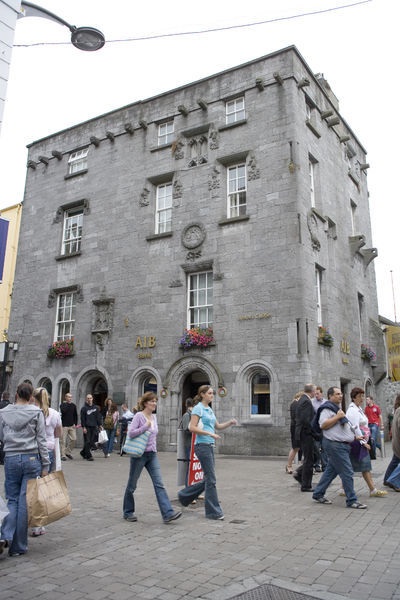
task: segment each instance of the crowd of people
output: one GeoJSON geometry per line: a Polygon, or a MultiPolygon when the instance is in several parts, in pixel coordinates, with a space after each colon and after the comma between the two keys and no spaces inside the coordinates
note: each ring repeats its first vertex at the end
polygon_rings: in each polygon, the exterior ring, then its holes
{"type": "MultiPolygon", "coordinates": [[[[6,500],[9,512],[2,521],[0,536],[0,555],[7,547],[9,556],[21,556],[28,550],[28,520],[26,496],[28,479],[45,476],[53,470],[61,468],[61,461],[72,460],[77,438],[76,429],[81,425],[83,434],[83,447],[80,453],[84,460],[93,461],[93,451],[100,448],[107,459],[113,452],[116,438],[120,438],[119,453],[123,454],[124,440],[145,437],[142,454],[135,456],[131,454],[129,473],[122,504],[122,517],[129,522],[137,522],[135,493],[142,470],[146,469],[152,481],[163,523],[170,523],[182,517],[182,512],[173,508],[163,481],[157,454],[158,423],[156,415],[157,395],[147,391],[139,400],[132,412],[124,403],[120,413],[112,398],[107,398],[102,409],[95,404],[92,394],[87,394],[78,422],[78,411],[70,393],[66,394],[58,412],[50,407],[50,400],[47,390],[42,387],[34,390],[28,382],[19,384],[13,404],[7,391],[3,393],[0,402],[0,462],[4,464],[6,500]],[[99,433],[104,431],[104,441],[100,441],[99,433]]],[[[381,446],[382,414],[370,395],[367,399],[367,408],[363,409],[365,394],[363,388],[355,387],[350,392],[351,402],[344,413],[342,390],[335,386],[328,388],[326,400],[321,387],[308,383],[301,392],[296,393],[290,405],[290,424],[291,446],[285,471],[299,481],[301,492],[310,492],[314,501],[321,504],[332,504],[325,494],[336,477],[340,477],[347,507],[354,509],[367,509],[366,505],[359,501],[354,489],[354,472],[360,472],[368,487],[370,498],[384,498],[388,492],[377,488],[372,477],[371,459],[381,446]],[[314,488],[313,475],[323,473],[314,488]],[[294,472],[293,465],[297,455],[299,464],[294,472]]],[[[188,471],[185,478],[185,485],[178,493],[178,500],[184,508],[204,497],[205,518],[212,520],[224,520],[224,513],[217,493],[214,448],[220,437],[218,432],[238,424],[235,418],[219,424],[211,405],[214,399],[214,391],[210,385],[202,385],[193,399],[188,399],[182,421],[185,459],[188,463],[192,452],[201,466],[204,478],[190,485],[188,471]]],[[[383,484],[400,493],[400,393],[395,399],[392,426],[393,455],[385,474],[383,484]]],[[[31,536],[36,537],[46,532],[40,527],[31,529],[31,536]]]]}
{"type": "MultiPolygon", "coordinates": [[[[351,401],[345,413],[343,407],[343,392],[334,386],[327,389],[327,399],[324,399],[322,388],[308,383],[302,392],[296,393],[289,407],[290,417],[291,446],[285,472],[292,475],[301,486],[301,492],[310,492],[314,501],[323,504],[332,504],[325,494],[329,486],[338,475],[341,480],[342,486],[341,495],[346,497],[346,506],[353,509],[366,509],[367,505],[358,501],[354,488],[354,472],[360,472],[368,487],[370,498],[384,498],[388,492],[377,488],[372,477],[371,458],[375,459],[377,447],[381,450],[381,432],[384,427],[380,408],[374,402],[372,396],[367,396],[367,406],[364,412],[365,390],[359,387],[353,388],[350,393],[351,401]],[[294,473],[293,462],[298,453],[303,459],[294,473]],[[321,472],[322,476],[314,488],[312,482],[314,474],[321,472]]],[[[397,432],[392,436],[393,442],[394,454],[384,478],[384,485],[400,492],[400,444],[397,432]]],[[[400,429],[400,394],[395,401],[393,424],[400,429]]]]}

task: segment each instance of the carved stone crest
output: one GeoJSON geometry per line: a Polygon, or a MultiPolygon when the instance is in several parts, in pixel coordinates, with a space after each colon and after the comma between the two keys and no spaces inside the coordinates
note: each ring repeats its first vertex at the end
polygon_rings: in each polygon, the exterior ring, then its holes
{"type": "Polygon", "coordinates": [[[203,225],[198,223],[191,223],[185,227],[182,233],[182,243],[184,247],[190,250],[199,247],[204,241],[206,237],[206,233],[205,229],[203,225]]]}

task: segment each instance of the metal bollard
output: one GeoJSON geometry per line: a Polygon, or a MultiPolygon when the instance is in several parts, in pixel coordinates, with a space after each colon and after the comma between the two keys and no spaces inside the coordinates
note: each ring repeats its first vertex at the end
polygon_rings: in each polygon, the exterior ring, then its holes
{"type": "Polygon", "coordinates": [[[384,458],[385,456],[385,434],[384,430],[380,430],[381,451],[381,458],[384,458]]]}

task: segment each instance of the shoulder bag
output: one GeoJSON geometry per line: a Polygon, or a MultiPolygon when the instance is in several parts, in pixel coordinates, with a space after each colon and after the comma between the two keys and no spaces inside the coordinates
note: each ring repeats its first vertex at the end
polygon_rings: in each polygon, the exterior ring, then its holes
{"type": "Polygon", "coordinates": [[[136,437],[131,438],[127,435],[124,445],[122,449],[125,453],[133,457],[137,458],[142,456],[145,451],[147,445],[148,439],[151,433],[149,430],[148,430],[136,437]]]}

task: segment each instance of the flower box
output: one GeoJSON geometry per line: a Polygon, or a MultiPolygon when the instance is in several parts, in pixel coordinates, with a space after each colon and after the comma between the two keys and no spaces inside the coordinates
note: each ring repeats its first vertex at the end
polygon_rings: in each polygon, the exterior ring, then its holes
{"type": "Polygon", "coordinates": [[[376,359],[376,354],[374,350],[365,344],[361,344],[361,357],[363,360],[370,361],[375,361],[376,359]]]}
{"type": "Polygon", "coordinates": [[[65,339],[67,340],[62,340],[54,342],[48,349],[47,353],[47,357],[51,359],[58,359],[70,357],[74,356],[74,339],[65,339]]]}
{"type": "Polygon", "coordinates": [[[198,328],[185,329],[183,335],[179,341],[179,346],[184,349],[201,348],[206,348],[210,346],[215,344],[215,340],[213,336],[213,330],[211,327],[207,328],[198,328]]]}
{"type": "Polygon", "coordinates": [[[322,326],[319,326],[318,331],[318,343],[325,346],[332,347],[334,343],[334,339],[330,333],[329,333],[328,329],[322,326]]]}

